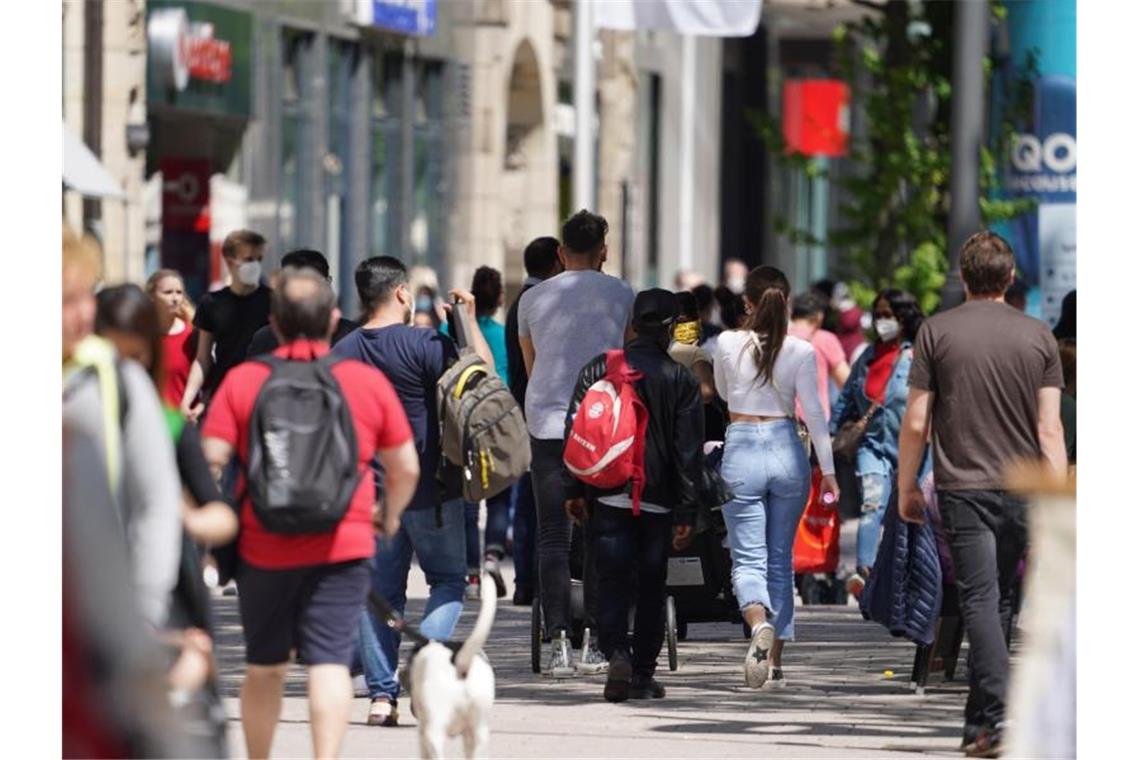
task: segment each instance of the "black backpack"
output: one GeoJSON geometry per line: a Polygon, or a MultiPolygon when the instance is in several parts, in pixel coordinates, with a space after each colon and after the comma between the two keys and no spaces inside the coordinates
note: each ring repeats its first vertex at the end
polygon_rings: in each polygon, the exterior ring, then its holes
{"type": "Polygon", "coordinates": [[[269,355],[255,359],[271,367],[271,373],[257,396],[251,416],[247,486],[255,515],[268,532],[287,534],[331,532],[345,516],[359,481],[357,440],[350,410],[339,384],[330,370],[338,360],[330,354],[315,361],[288,361],[269,355]]]}

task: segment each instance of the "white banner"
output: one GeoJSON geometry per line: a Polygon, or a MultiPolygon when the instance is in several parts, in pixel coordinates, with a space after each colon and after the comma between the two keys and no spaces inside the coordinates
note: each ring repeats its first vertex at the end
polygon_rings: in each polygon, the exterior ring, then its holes
{"type": "Polygon", "coordinates": [[[596,27],[623,30],[655,29],[671,31],[687,35],[730,37],[747,37],[754,33],[759,23],[761,10],[761,0],[589,0],[592,4],[596,27]]]}

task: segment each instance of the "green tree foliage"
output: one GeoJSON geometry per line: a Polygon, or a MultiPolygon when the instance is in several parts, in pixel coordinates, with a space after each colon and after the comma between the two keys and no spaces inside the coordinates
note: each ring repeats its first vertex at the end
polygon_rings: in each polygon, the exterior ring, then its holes
{"type": "MultiPolygon", "coordinates": [[[[779,219],[776,231],[794,243],[825,244],[842,253],[839,275],[850,278],[853,296],[866,308],[878,289],[897,286],[914,293],[928,314],[937,307],[947,268],[946,235],[950,196],[951,146],[950,142],[952,2],[929,2],[913,5],[905,0],[889,0],[885,4],[859,3],[877,10],[861,20],[835,28],[836,71],[851,89],[851,109],[859,109],[864,129],[850,140],[845,172],[834,182],[840,187],[839,223],[823,242],[779,219]]],[[[981,212],[986,224],[1011,218],[1032,207],[1032,201],[996,199],[1000,163],[985,145],[980,154],[981,212]]],[[[752,120],[770,149],[786,167],[812,175],[820,169],[810,157],[786,151],[779,122],[761,115],[752,120]]],[[[1003,156],[1021,108],[1006,108],[994,149],[1003,156]]],[[[994,2],[993,16],[1000,20],[1005,10],[994,2]]],[[[988,82],[993,63],[987,59],[985,67],[988,82]]]]}

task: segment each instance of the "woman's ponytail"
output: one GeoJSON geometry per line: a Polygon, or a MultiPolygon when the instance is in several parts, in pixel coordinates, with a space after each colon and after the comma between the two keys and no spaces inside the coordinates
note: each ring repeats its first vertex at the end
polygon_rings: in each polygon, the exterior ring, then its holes
{"type": "Polygon", "coordinates": [[[753,348],[754,360],[758,368],[758,377],[764,384],[772,381],[775,363],[787,335],[788,325],[788,301],[790,286],[786,277],[780,270],[768,265],[752,269],[746,281],[745,294],[752,308],[746,327],[755,334],[757,340],[753,348]]]}

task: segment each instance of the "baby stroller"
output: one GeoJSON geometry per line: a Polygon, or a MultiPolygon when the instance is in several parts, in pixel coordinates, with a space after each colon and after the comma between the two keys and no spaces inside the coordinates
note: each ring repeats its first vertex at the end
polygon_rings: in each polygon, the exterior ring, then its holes
{"type": "Polygon", "coordinates": [[[666,583],[666,640],[670,671],[677,670],[677,642],[686,640],[689,622],[743,622],[732,587],[730,551],[723,544],[727,532],[720,507],[701,509],[693,542],[683,550],[670,552],[666,583]]]}
{"type": "Polygon", "coordinates": [[[731,622],[744,624],[733,590],[731,574],[732,560],[725,541],[727,531],[721,507],[731,499],[731,494],[718,474],[724,446],[720,441],[706,443],[705,479],[701,486],[701,505],[698,511],[693,541],[686,549],[670,551],[666,583],[666,639],[670,670],[677,670],[677,642],[686,640],[689,622],[731,622]]]}

